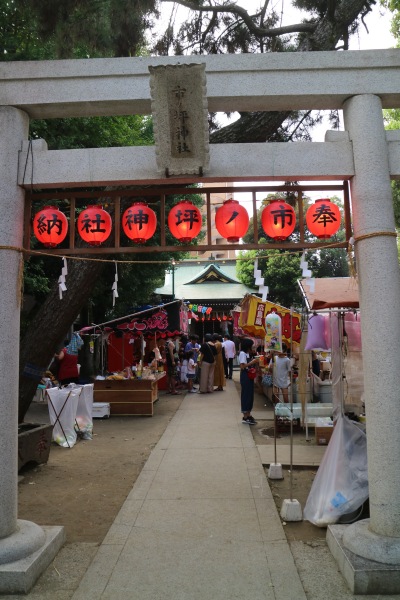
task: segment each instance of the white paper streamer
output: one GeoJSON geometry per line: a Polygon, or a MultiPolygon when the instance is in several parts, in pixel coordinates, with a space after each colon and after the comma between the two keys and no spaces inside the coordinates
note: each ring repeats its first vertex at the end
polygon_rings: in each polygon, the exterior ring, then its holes
{"type": "Polygon", "coordinates": [[[113,304],[114,307],[115,305],[115,299],[119,297],[118,292],[117,286],[118,278],[117,263],[115,263],[115,278],[114,282],[112,286],[113,304]]]}
{"type": "Polygon", "coordinates": [[[305,251],[303,251],[303,252],[300,263],[300,267],[302,270],[302,276],[307,279],[306,280],[307,285],[308,284],[310,292],[313,293],[315,290],[315,278],[312,277],[312,271],[308,269],[308,263],[305,259],[305,251]]]}
{"type": "Polygon", "coordinates": [[[261,270],[258,269],[258,259],[256,259],[254,265],[254,271],[255,285],[260,287],[259,288],[259,293],[262,294],[262,301],[266,301],[268,294],[269,290],[268,286],[264,286],[264,278],[261,277],[261,270]]]}
{"type": "Polygon", "coordinates": [[[61,274],[58,280],[59,288],[59,297],[61,301],[63,298],[63,292],[67,291],[66,282],[66,277],[68,273],[67,262],[65,257],[62,258],[63,262],[63,266],[61,272],[61,274]]]}

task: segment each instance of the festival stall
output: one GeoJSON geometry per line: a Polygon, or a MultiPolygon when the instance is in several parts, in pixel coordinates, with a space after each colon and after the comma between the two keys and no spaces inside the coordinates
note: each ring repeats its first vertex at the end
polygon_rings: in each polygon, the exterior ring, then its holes
{"type": "Polygon", "coordinates": [[[139,415],[152,416],[159,390],[164,388],[165,376],[162,354],[166,339],[175,338],[188,332],[188,309],[182,301],[178,300],[170,303],[155,307],[146,308],[139,312],[106,324],[102,330],[105,342],[105,358],[106,372],[97,377],[94,384],[94,398],[96,403],[110,403],[110,415],[139,415]],[[152,352],[153,352],[158,363],[150,365],[152,352]]]}
{"type": "Polygon", "coordinates": [[[250,294],[245,296],[240,305],[240,312],[234,313],[234,331],[235,335],[243,335],[248,336],[255,340],[264,346],[265,336],[266,336],[265,321],[266,316],[272,313],[275,313],[280,316],[281,320],[283,342],[295,352],[300,343],[301,335],[301,315],[277,304],[263,300],[256,296],[250,294]]]}
{"type": "MultiPolygon", "coordinates": [[[[358,519],[363,512],[365,503],[368,498],[368,483],[365,420],[363,401],[363,380],[361,334],[361,319],[359,308],[357,281],[353,278],[333,278],[315,279],[311,278],[298,281],[306,304],[308,329],[305,350],[321,352],[323,358],[327,355],[330,359],[329,383],[332,391],[333,417],[328,424],[321,423],[322,429],[329,429],[328,446],[315,478],[304,509],[304,518],[318,526],[323,527],[337,522],[350,523],[358,519]]],[[[320,427],[316,423],[316,439],[318,444],[320,427]]]]}
{"type": "Polygon", "coordinates": [[[326,396],[333,403],[334,411],[338,412],[343,406],[347,412],[353,413],[359,416],[363,411],[363,379],[361,341],[361,317],[359,309],[358,288],[357,281],[353,278],[337,278],[305,279],[298,282],[304,298],[307,313],[305,343],[305,352],[315,352],[320,364],[320,376],[313,375],[314,387],[314,394],[323,401],[326,396]]]}

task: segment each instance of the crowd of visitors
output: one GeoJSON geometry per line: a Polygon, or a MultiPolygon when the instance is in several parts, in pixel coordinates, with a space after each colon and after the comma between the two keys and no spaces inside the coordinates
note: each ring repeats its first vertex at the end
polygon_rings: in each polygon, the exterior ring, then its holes
{"type": "Polygon", "coordinates": [[[244,338],[239,341],[239,349],[228,334],[223,335],[207,333],[201,343],[198,335],[192,335],[187,339],[168,340],[162,351],[167,375],[167,393],[175,395],[180,394],[180,390],[185,390],[191,393],[207,394],[224,391],[227,379],[232,379],[235,360],[240,370],[241,401],[242,423],[250,425],[257,424],[251,413],[253,406],[255,384],[262,390],[262,385],[267,385],[271,393],[268,396],[272,403],[279,397],[285,402],[289,402],[289,394],[290,376],[293,365],[294,359],[289,358],[287,349],[283,343],[281,353],[265,352],[261,345],[255,350],[253,340],[249,338],[244,338]]]}

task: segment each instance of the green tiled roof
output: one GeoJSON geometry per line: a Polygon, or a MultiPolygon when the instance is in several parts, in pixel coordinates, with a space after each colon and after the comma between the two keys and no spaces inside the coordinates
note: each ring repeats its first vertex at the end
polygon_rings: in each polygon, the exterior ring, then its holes
{"type": "MultiPolygon", "coordinates": [[[[248,293],[254,293],[254,289],[247,287],[238,280],[236,274],[236,265],[234,260],[230,263],[220,264],[215,264],[209,263],[205,266],[197,263],[181,264],[176,267],[174,273],[174,292],[176,298],[183,298],[192,302],[197,302],[201,300],[216,300],[229,302],[230,301],[234,302],[241,299],[248,293]],[[218,281],[219,278],[228,282],[218,281]]],[[[163,296],[172,295],[172,274],[166,275],[166,282],[164,286],[156,289],[155,292],[163,296]]]]}

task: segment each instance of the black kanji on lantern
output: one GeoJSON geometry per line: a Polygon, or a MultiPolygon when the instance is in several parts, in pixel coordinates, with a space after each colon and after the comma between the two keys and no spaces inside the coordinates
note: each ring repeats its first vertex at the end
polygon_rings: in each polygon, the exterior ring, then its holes
{"type": "Polygon", "coordinates": [[[271,214],[273,217],[273,221],[274,225],[280,225],[283,229],[286,225],[290,226],[293,221],[293,214],[292,210],[284,205],[279,205],[278,209],[271,210],[271,214]]]}
{"type": "Polygon", "coordinates": [[[332,223],[337,221],[336,215],[328,204],[322,204],[315,206],[315,211],[313,215],[313,221],[314,223],[318,222],[326,226],[327,223],[332,223]]]}
{"type": "Polygon", "coordinates": [[[51,218],[47,218],[47,215],[42,215],[38,218],[37,225],[38,232],[41,234],[45,233],[50,234],[55,227],[55,229],[57,234],[60,235],[62,234],[62,221],[57,215],[57,214],[52,213],[51,218]]]}
{"type": "Polygon", "coordinates": [[[227,224],[231,223],[232,222],[238,217],[239,213],[238,211],[233,211],[230,217],[226,223],[227,224]]]}
{"type": "Polygon", "coordinates": [[[194,223],[199,223],[199,217],[198,212],[194,209],[186,209],[182,212],[179,208],[176,213],[176,227],[182,223],[189,223],[189,229],[192,229],[194,223]]]}
{"type": "Polygon", "coordinates": [[[149,220],[149,215],[145,213],[142,209],[138,209],[137,212],[131,211],[133,210],[128,210],[126,217],[126,225],[131,231],[133,225],[138,225],[138,229],[141,230],[145,224],[148,224],[149,220]]]}
{"type": "Polygon", "coordinates": [[[105,224],[105,220],[101,218],[101,214],[95,214],[93,219],[86,215],[82,218],[82,230],[87,232],[98,233],[102,233],[106,232],[106,229],[101,227],[102,224],[105,224]]]}

